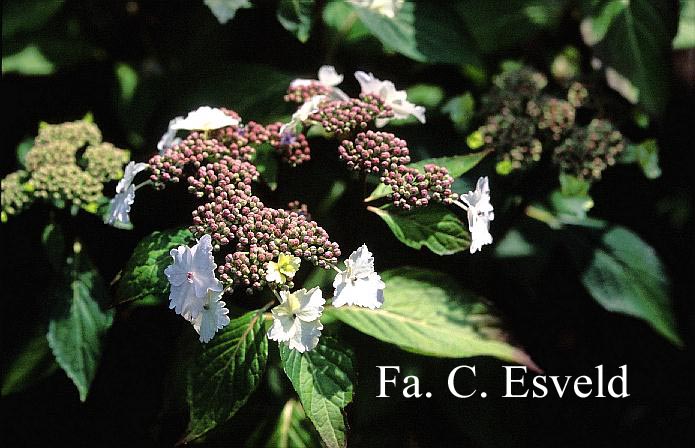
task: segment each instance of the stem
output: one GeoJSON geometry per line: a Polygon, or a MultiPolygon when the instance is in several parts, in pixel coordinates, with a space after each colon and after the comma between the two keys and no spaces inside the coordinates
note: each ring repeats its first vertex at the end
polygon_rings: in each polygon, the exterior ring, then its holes
{"type": "Polygon", "coordinates": [[[463,209],[464,211],[468,211],[468,206],[459,201],[453,201],[452,203],[457,206],[463,209]]]}
{"type": "Polygon", "coordinates": [[[136,191],[142,187],[153,184],[152,180],[151,180],[147,179],[149,180],[144,181],[139,184],[135,186],[135,191],[136,191]]]}

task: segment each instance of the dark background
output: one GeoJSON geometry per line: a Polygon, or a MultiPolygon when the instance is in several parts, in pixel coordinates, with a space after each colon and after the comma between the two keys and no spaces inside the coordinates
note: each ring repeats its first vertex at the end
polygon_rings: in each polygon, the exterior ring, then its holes
{"type": "MultiPolygon", "coordinates": [[[[487,358],[444,360],[411,355],[346,328],[335,329],[354,347],[358,358],[359,380],[354,403],[348,407],[350,446],[477,447],[693,446],[695,307],[693,303],[693,94],[681,72],[674,73],[670,84],[672,95],[665,114],[640,133],[658,138],[663,176],[650,182],[635,166],[614,167],[591,191],[596,205],[591,215],[629,227],[655,248],[672,279],[672,299],[685,349],[676,348],[641,321],[605,311],[586,293],[569,264],[566,249],[553,246],[533,278],[519,278],[522,268],[484,254],[441,257],[403,247],[376,216],[363,210],[361,185],[339,164],[333,142],[312,141],[312,162],[297,169],[282,168],[278,192],[265,192],[267,202],[278,207],[297,197],[315,209],[335,178],[343,178],[349,188],[330,214],[313,216],[347,252],[364,241],[377,256],[378,270],[409,264],[449,271],[469,288],[488,297],[501,310],[517,338],[546,373],[556,375],[591,374],[599,363],[613,376],[620,365],[628,364],[629,399],[504,399],[502,362],[487,358]],[[376,365],[400,365],[404,372],[418,374],[431,399],[403,400],[395,390],[391,399],[375,399],[378,390],[376,365]],[[446,392],[446,376],[453,367],[464,363],[478,366],[477,390],[486,390],[489,397],[457,400],[446,392]]],[[[3,74],[3,176],[16,169],[15,146],[35,134],[39,121],[54,123],[77,119],[91,111],[106,140],[132,150],[133,160],[146,160],[152,153],[170,118],[203,104],[236,108],[246,120],[272,118],[293,111],[279,96],[269,97],[258,115],[247,99],[265,96],[268,86],[235,69],[257,63],[289,76],[313,77],[317,67],[330,62],[346,75],[346,91],[355,95],[357,86],[349,74],[360,68],[404,86],[426,81],[443,86],[448,96],[468,91],[483,92],[452,66],[418,64],[398,55],[385,56],[376,40],[357,47],[331,47],[328,29],[318,21],[307,44],[302,45],[276,22],[274,2],[261,2],[253,9],[241,10],[233,21],[222,27],[202,2],[67,2],[49,29],[36,37],[50,39],[77,23],[77,40],[91,43],[90,57],[42,78],[3,74]],[[121,103],[114,63],[129,63],[141,76],[137,91],[130,105],[121,103]]],[[[19,394],[2,397],[2,438],[4,446],[36,446],[47,443],[99,446],[171,446],[184,431],[187,417],[174,383],[181,334],[191,336],[187,323],[162,307],[143,307],[119,311],[87,402],[80,404],[75,388],[61,370],[19,394]]],[[[0,302],[3,369],[8,365],[25,340],[44,324],[51,297],[50,275],[39,239],[49,210],[38,205],[2,226],[4,299],[0,302]]],[[[132,216],[136,228],[131,233],[103,226],[97,217],[82,215],[70,222],[69,231],[82,236],[89,254],[107,281],[114,277],[140,239],[154,230],[188,223],[192,201],[181,191],[169,188],[163,193],[145,189],[140,191],[132,216]]],[[[268,369],[268,386],[262,386],[232,420],[208,438],[210,446],[241,446],[253,432],[279,413],[283,394],[291,388],[276,364],[268,369]]],[[[462,151],[465,135],[457,134],[446,116],[432,112],[426,126],[398,129],[418,158],[462,151]]],[[[512,50],[490,56],[487,67],[494,73],[498,61],[511,56],[547,71],[547,57],[568,43],[580,46],[577,23],[568,12],[562,26],[512,50]]],[[[499,213],[492,230],[495,239],[524,218],[520,215],[499,213]]],[[[259,300],[239,294],[227,301],[249,309],[259,300]]],[[[500,196],[515,182],[495,178],[500,196]]],[[[494,172],[490,164],[475,169],[475,174],[494,172]]]]}

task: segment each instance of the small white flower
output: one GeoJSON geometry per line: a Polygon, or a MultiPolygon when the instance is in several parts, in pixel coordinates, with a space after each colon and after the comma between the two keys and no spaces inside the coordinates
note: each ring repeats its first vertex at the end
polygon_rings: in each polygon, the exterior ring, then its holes
{"type": "Polygon", "coordinates": [[[183,245],[170,251],[173,261],[172,265],[168,266],[164,272],[171,285],[169,298],[170,302],[169,307],[188,320],[194,320],[203,310],[206,302],[208,291],[219,292],[223,290],[221,283],[216,279],[214,271],[216,267],[212,253],[211,235],[205,235],[191,248],[183,245]]]}
{"type": "Polygon", "coordinates": [[[316,347],[323,328],[320,319],[325,301],[318,286],[308,291],[302,289],[291,293],[287,291],[279,291],[281,303],[271,310],[273,318],[273,324],[268,333],[268,339],[287,343],[289,347],[302,353],[311,350],[316,347]]]}
{"type": "Polygon", "coordinates": [[[338,307],[345,305],[356,305],[373,309],[381,307],[384,301],[383,292],[385,285],[378,273],[374,271],[374,258],[364,243],[363,245],[351,254],[349,258],[345,261],[346,269],[336,275],[333,284],[335,289],[333,302],[333,306],[338,307]]]}
{"type": "Polygon", "coordinates": [[[195,330],[200,336],[200,341],[206,343],[210,341],[218,330],[223,328],[230,323],[230,319],[228,315],[229,311],[225,306],[225,302],[221,301],[222,291],[216,291],[208,290],[206,300],[204,303],[202,311],[191,321],[195,330]]]}
{"type": "MultiPolygon", "coordinates": [[[[395,119],[403,119],[411,115],[422,123],[426,123],[425,111],[424,107],[413,104],[407,100],[407,94],[405,90],[397,91],[395,85],[390,81],[382,81],[377,78],[371,73],[366,73],[358,70],[354,75],[360,84],[362,94],[376,94],[389,106],[393,109],[395,119]]],[[[375,123],[377,127],[382,127],[388,123],[389,118],[378,118],[375,123]]]]}
{"type": "Polygon", "coordinates": [[[467,215],[471,239],[470,254],[474,253],[482,248],[482,246],[493,242],[492,236],[489,231],[489,222],[494,220],[494,210],[490,200],[490,190],[487,176],[478,179],[475,191],[471,191],[465,194],[461,195],[461,199],[468,208],[467,215]]]}
{"type": "Polygon", "coordinates": [[[279,255],[277,263],[272,261],[268,263],[267,268],[266,281],[280,284],[284,284],[288,278],[293,278],[295,274],[299,269],[301,262],[301,258],[282,253],[279,255]]]}
{"type": "Polygon", "coordinates": [[[326,95],[317,95],[306,101],[302,106],[301,105],[298,109],[292,116],[290,121],[282,126],[279,132],[282,136],[287,130],[294,132],[299,132],[302,123],[308,119],[309,115],[318,111],[319,104],[326,99],[326,95]]]}
{"type": "Polygon", "coordinates": [[[172,124],[170,123],[170,130],[200,130],[204,131],[213,130],[228,126],[238,125],[240,121],[226,114],[221,109],[203,106],[187,114],[186,118],[178,120],[172,124]]]}
{"type": "Polygon", "coordinates": [[[348,0],[355,6],[366,8],[392,19],[396,16],[397,12],[401,9],[404,3],[404,0],[348,0]]]}
{"type": "Polygon", "coordinates": [[[111,199],[108,211],[104,219],[105,223],[118,228],[130,228],[131,224],[129,214],[131,206],[134,202],[136,188],[132,185],[135,175],[149,167],[147,163],[136,163],[132,161],[128,163],[125,169],[123,178],[119,181],[116,187],[116,196],[111,199]]]}
{"type": "Polygon", "coordinates": [[[178,126],[179,122],[183,120],[183,116],[178,116],[170,120],[167,131],[160,139],[157,145],[158,150],[160,155],[168,148],[172,147],[174,144],[178,144],[181,140],[180,138],[176,138],[177,129],[176,126],[178,126]]]}
{"type": "Polygon", "coordinates": [[[321,84],[330,91],[330,99],[346,100],[349,99],[348,95],[336,86],[343,82],[344,77],[342,74],[338,74],[333,66],[325,65],[320,67],[318,74],[318,80],[308,79],[296,79],[291,82],[290,88],[296,87],[307,86],[317,82],[321,84]]]}

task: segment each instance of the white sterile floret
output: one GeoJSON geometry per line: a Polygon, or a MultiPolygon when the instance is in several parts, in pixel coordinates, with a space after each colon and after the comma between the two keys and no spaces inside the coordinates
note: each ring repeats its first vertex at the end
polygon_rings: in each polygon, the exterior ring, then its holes
{"type": "Polygon", "coordinates": [[[352,253],[349,258],[345,261],[346,269],[336,275],[333,284],[335,289],[334,293],[333,306],[338,307],[345,305],[356,305],[373,309],[381,307],[384,301],[383,292],[385,285],[378,273],[374,271],[374,258],[366,245],[363,245],[352,253]]]}
{"type": "Polygon", "coordinates": [[[157,145],[158,150],[160,155],[168,148],[172,147],[174,144],[178,144],[182,139],[176,137],[178,123],[184,119],[182,116],[178,116],[170,120],[166,133],[162,135],[157,145]]]}
{"type": "Polygon", "coordinates": [[[307,120],[311,114],[317,112],[319,104],[326,99],[326,95],[317,95],[306,101],[302,106],[301,105],[298,109],[292,116],[290,121],[282,126],[279,132],[280,134],[284,134],[288,130],[294,132],[299,132],[303,122],[307,120]]]}
{"type": "MultiPolygon", "coordinates": [[[[360,84],[362,94],[373,94],[377,95],[383,100],[385,104],[391,107],[396,119],[404,119],[411,115],[422,123],[426,123],[425,111],[424,107],[413,104],[407,100],[407,94],[405,90],[397,91],[395,85],[390,81],[382,81],[377,78],[371,73],[366,73],[361,71],[357,71],[354,76],[360,84]]],[[[378,127],[382,127],[388,123],[389,118],[377,118],[375,125],[378,127]]]]}
{"type": "Polygon", "coordinates": [[[189,320],[196,319],[203,309],[207,299],[208,290],[220,293],[223,289],[221,283],[215,277],[214,271],[216,267],[212,253],[211,235],[205,235],[191,248],[183,245],[169,251],[173,259],[173,264],[167,267],[164,272],[171,285],[169,298],[170,302],[169,307],[189,320]]]}
{"type": "Polygon", "coordinates": [[[318,286],[308,291],[303,289],[291,293],[287,291],[279,291],[281,303],[271,310],[273,318],[273,324],[268,333],[268,339],[286,343],[289,347],[302,353],[311,350],[316,347],[323,328],[320,319],[325,301],[318,286]]]}
{"type": "Polygon", "coordinates": [[[318,81],[321,84],[326,87],[334,87],[342,83],[344,76],[338,73],[333,66],[325,65],[320,67],[318,74],[318,80],[297,78],[291,82],[290,87],[294,87],[307,86],[318,81]]]}
{"type": "Polygon", "coordinates": [[[174,123],[170,125],[170,130],[200,130],[204,131],[213,130],[228,126],[238,125],[240,121],[226,114],[221,109],[204,106],[189,113],[184,119],[178,120],[174,123]]]}
{"type": "Polygon", "coordinates": [[[392,19],[396,16],[397,12],[401,9],[404,3],[404,0],[349,0],[353,5],[368,9],[392,19]]]}
{"type": "Polygon", "coordinates": [[[469,228],[471,236],[470,254],[474,253],[482,248],[482,246],[493,242],[493,238],[489,231],[489,222],[494,220],[494,210],[490,200],[490,190],[487,177],[482,177],[478,179],[475,191],[471,191],[465,194],[461,195],[461,199],[468,208],[467,215],[469,228]]]}
{"type": "Polygon", "coordinates": [[[218,330],[223,328],[230,323],[230,319],[228,315],[229,311],[225,306],[225,302],[220,300],[224,292],[208,290],[206,300],[204,303],[202,311],[191,321],[195,330],[200,336],[200,341],[206,343],[210,341],[218,330]]]}
{"type": "Polygon", "coordinates": [[[132,183],[136,174],[146,169],[149,165],[145,163],[136,163],[132,161],[128,163],[125,169],[123,178],[119,181],[116,187],[116,196],[111,199],[108,212],[104,218],[104,223],[120,228],[129,228],[131,224],[129,214],[131,206],[134,202],[136,188],[132,183]]]}

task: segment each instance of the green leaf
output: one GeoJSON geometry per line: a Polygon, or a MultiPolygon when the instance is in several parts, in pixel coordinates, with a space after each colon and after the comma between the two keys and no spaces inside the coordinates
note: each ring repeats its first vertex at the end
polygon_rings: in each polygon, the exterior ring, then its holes
{"type": "Polygon", "coordinates": [[[328,448],[341,448],[346,446],[346,433],[347,425],[343,410],[352,400],[356,379],[354,353],[343,344],[327,336],[322,336],[316,348],[303,354],[291,349],[285,344],[280,344],[280,354],[283,367],[300,399],[306,413],[328,448]]]}
{"type": "Polygon", "coordinates": [[[164,269],[173,262],[169,254],[170,250],[180,245],[187,245],[192,239],[192,235],[188,229],[177,229],[179,230],[156,231],[141,240],[136,247],[124,268],[117,287],[115,304],[117,305],[137,300],[148,301],[165,302],[168,296],[169,284],[164,273],[164,269]]]}
{"type": "Polygon", "coordinates": [[[591,234],[572,232],[566,241],[570,252],[581,272],[581,281],[594,299],[607,310],[632,316],[645,320],[659,333],[676,345],[682,345],[682,341],[677,333],[675,320],[669,296],[669,281],[662,263],[653,248],[628,229],[618,226],[612,226],[598,235],[598,240],[591,234]]]}
{"type": "MultiPolygon", "coordinates": [[[[486,156],[492,151],[488,150],[469,154],[426,159],[418,162],[412,163],[408,166],[421,170],[428,164],[434,164],[446,168],[453,178],[458,178],[472,169],[486,156]]],[[[379,184],[375,189],[364,201],[369,202],[385,197],[391,193],[391,188],[383,184],[379,184]]]]}
{"type": "Polygon", "coordinates": [[[264,446],[267,448],[310,448],[320,446],[320,441],[317,436],[300,403],[294,399],[290,399],[284,406],[278,419],[274,430],[264,446]]]}
{"type": "Polygon", "coordinates": [[[21,141],[18,145],[16,149],[17,160],[22,167],[26,168],[25,163],[27,153],[33,148],[34,143],[34,139],[31,137],[27,137],[21,141]]]}
{"type": "Polygon", "coordinates": [[[351,5],[341,0],[334,0],[328,2],[323,9],[322,17],[325,23],[336,31],[337,38],[342,39],[348,42],[355,42],[372,35],[367,28],[358,20],[357,14],[351,5]]]}
{"type": "Polygon", "coordinates": [[[55,70],[55,66],[44,54],[38,46],[30,45],[13,54],[7,56],[3,55],[2,60],[2,73],[18,73],[24,75],[51,75],[55,70]]]}
{"type": "Polygon", "coordinates": [[[678,50],[695,48],[695,1],[691,0],[680,0],[680,14],[677,34],[672,43],[674,49],[678,50]]]}
{"type": "Polygon", "coordinates": [[[107,293],[102,280],[98,273],[76,249],[74,257],[68,258],[69,278],[65,287],[56,291],[56,296],[53,298],[55,309],[49,323],[47,341],[58,363],[78,389],[80,400],[85,401],[91,384],[96,373],[101,354],[104,337],[113,320],[113,310],[103,310],[102,306],[108,302],[107,293]]]}
{"type": "Polygon", "coordinates": [[[204,2],[209,8],[220,24],[225,24],[232,19],[233,19],[238,9],[253,7],[249,0],[204,0],[204,2]]]}
{"type": "Polygon", "coordinates": [[[664,0],[632,0],[628,2],[620,0],[593,1],[581,25],[582,35],[587,44],[593,46],[594,54],[606,68],[606,77],[608,84],[631,102],[641,102],[650,114],[658,115],[663,111],[669,91],[669,72],[663,68],[670,66],[670,58],[671,44],[676,31],[677,22],[671,2],[664,0]]]}
{"type": "Polygon", "coordinates": [[[124,63],[117,63],[115,66],[115,72],[119,84],[120,100],[125,103],[130,103],[134,96],[138,85],[139,77],[137,71],[129,65],[124,63]]]}
{"type": "Polygon", "coordinates": [[[308,40],[313,20],[313,15],[315,4],[314,0],[281,0],[278,6],[277,15],[278,20],[285,29],[295,35],[300,42],[304,43],[308,40]]]}
{"type": "Polygon", "coordinates": [[[18,355],[6,369],[3,379],[1,393],[4,396],[22,391],[54,373],[58,369],[58,365],[55,361],[47,342],[45,332],[41,332],[33,337],[27,342],[23,346],[18,355]]]}
{"type": "Polygon", "coordinates": [[[386,285],[384,292],[384,303],[382,308],[374,310],[358,307],[329,308],[327,312],[360,331],[381,340],[398,346],[404,350],[429,356],[457,358],[477,356],[493,356],[503,360],[527,365],[534,369],[538,369],[527,354],[509,342],[509,337],[502,327],[499,319],[485,302],[475,295],[464,290],[450,277],[442,273],[414,267],[403,267],[380,274],[386,285]]]}
{"type": "Polygon", "coordinates": [[[451,120],[457,129],[462,132],[466,132],[475,113],[475,101],[472,94],[468,93],[451,98],[442,108],[442,112],[448,113],[451,120]]]}
{"type": "Polygon", "coordinates": [[[565,1],[561,0],[519,0],[511,2],[507,0],[488,0],[481,2],[474,0],[464,0],[456,3],[458,12],[473,36],[479,49],[486,53],[492,53],[520,46],[543,30],[556,26],[562,17],[565,1]]]}
{"type": "Polygon", "coordinates": [[[637,144],[628,144],[625,151],[619,161],[622,163],[637,163],[642,170],[645,176],[649,179],[655,179],[661,176],[661,170],[659,164],[659,148],[655,139],[649,139],[637,144]]]}
{"type": "Polygon", "coordinates": [[[268,144],[262,144],[256,151],[254,163],[261,177],[271,190],[276,191],[278,184],[277,180],[279,165],[278,158],[273,147],[268,144]]]}
{"type": "Polygon", "coordinates": [[[420,249],[424,246],[437,255],[448,255],[460,252],[469,248],[471,242],[469,233],[464,223],[452,212],[442,205],[438,204],[431,204],[425,207],[419,207],[409,211],[399,209],[390,203],[380,208],[368,207],[369,210],[375,213],[384,220],[398,240],[411,248],[420,249]]]}
{"type": "Polygon", "coordinates": [[[202,352],[195,360],[191,370],[188,392],[188,398],[190,406],[190,421],[184,443],[194,440],[232,417],[246,402],[258,385],[265,369],[268,352],[268,343],[263,324],[263,314],[259,311],[253,311],[234,319],[209,342],[203,346],[202,352]]]}
{"type": "Polygon", "coordinates": [[[440,104],[444,97],[444,92],[441,87],[433,84],[420,83],[407,88],[407,96],[408,100],[416,104],[429,108],[435,108],[440,104]]]}
{"type": "Polygon", "coordinates": [[[384,46],[419,62],[480,65],[479,59],[466,32],[466,27],[447,3],[415,2],[408,0],[403,5],[394,18],[390,18],[378,12],[362,7],[355,6],[354,9],[362,22],[369,30],[384,46]]]}

